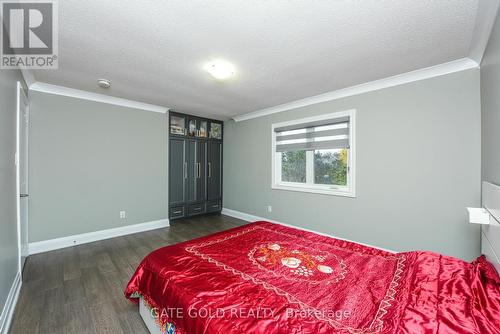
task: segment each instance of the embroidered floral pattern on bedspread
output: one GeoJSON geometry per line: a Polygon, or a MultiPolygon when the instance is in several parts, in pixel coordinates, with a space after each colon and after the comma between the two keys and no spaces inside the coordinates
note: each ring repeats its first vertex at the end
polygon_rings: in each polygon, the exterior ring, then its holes
{"type": "Polygon", "coordinates": [[[331,254],[297,244],[292,244],[288,242],[268,242],[256,246],[248,252],[248,258],[254,265],[263,270],[268,271],[274,275],[293,280],[306,280],[310,282],[319,282],[324,281],[337,282],[345,277],[347,270],[345,263],[334,254],[331,254]]]}

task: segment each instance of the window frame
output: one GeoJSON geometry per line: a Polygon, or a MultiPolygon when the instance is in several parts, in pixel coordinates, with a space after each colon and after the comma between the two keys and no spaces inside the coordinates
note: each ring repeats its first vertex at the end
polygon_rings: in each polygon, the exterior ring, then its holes
{"type": "Polygon", "coordinates": [[[273,123],[271,127],[271,134],[272,138],[271,143],[271,188],[274,190],[279,190],[294,191],[346,197],[356,197],[356,185],[355,181],[356,169],[356,111],[355,109],[348,110],[331,113],[284,122],[277,123],[273,123]],[[346,117],[349,116],[349,145],[347,187],[328,185],[314,184],[314,151],[306,151],[306,183],[290,182],[281,181],[281,153],[276,152],[276,135],[275,128],[317,121],[346,117]]]}

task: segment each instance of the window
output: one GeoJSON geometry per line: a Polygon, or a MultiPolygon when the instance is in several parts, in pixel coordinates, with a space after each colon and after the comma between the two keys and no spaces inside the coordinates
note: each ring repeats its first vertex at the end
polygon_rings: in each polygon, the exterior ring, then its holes
{"type": "Polygon", "coordinates": [[[272,125],[272,188],[279,189],[354,197],[355,193],[354,165],[355,161],[355,110],[345,111],[287,122],[272,125]]]}

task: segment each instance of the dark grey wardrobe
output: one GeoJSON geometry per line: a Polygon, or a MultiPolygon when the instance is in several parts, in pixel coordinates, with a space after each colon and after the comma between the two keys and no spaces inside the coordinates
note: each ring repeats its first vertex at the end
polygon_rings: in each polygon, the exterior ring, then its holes
{"type": "Polygon", "coordinates": [[[172,112],[169,117],[169,218],[173,219],[213,212],[220,212],[222,208],[222,148],[223,122],[172,112]]]}

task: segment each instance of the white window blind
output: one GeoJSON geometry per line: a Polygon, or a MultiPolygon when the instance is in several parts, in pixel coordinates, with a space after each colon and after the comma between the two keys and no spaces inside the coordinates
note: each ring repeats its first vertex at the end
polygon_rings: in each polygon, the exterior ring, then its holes
{"type": "Polygon", "coordinates": [[[336,118],[280,127],[275,128],[276,136],[276,152],[280,152],[304,150],[337,149],[349,148],[350,144],[349,137],[349,128],[350,120],[349,116],[336,118]]]}

